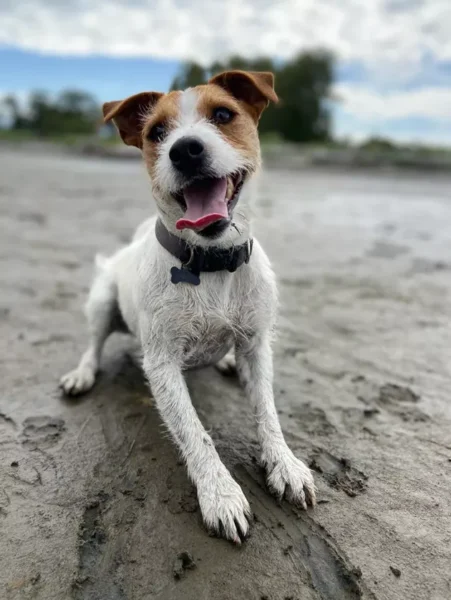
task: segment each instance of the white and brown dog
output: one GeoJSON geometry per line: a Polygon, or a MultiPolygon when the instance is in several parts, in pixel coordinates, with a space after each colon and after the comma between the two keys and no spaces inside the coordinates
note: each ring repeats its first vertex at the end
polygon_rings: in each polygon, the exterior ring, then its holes
{"type": "Polygon", "coordinates": [[[144,92],[123,100],[106,103],[103,108],[105,121],[113,120],[124,142],[142,149],[159,215],[141,224],[130,244],[112,256],[97,261],[97,274],[91,290],[86,309],[91,334],[90,343],[77,368],[62,378],[61,385],[65,393],[74,395],[86,392],[94,385],[103,343],[116,326],[118,312],[128,329],[139,341],[143,354],[143,366],[159,411],[186,463],[189,474],[196,486],[202,515],[206,526],[238,544],[248,535],[251,512],[246,497],[220,459],[212,441],[193,408],[183,374],[184,369],[215,364],[225,369],[235,362],[239,377],[254,410],[262,453],[261,460],[267,472],[268,486],[273,493],[303,507],[315,504],[315,488],[310,470],[288,447],[280,427],[273,396],[273,366],[271,344],[277,308],[277,293],[274,275],[267,257],[258,242],[252,239],[247,211],[254,177],[260,166],[260,148],[257,127],[260,116],[270,101],[277,101],[272,73],[229,71],[216,76],[205,85],[169,93],[144,92]]]}

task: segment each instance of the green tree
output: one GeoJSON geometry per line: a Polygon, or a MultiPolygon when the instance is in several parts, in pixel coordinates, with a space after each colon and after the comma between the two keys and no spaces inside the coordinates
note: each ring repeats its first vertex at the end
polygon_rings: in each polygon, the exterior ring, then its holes
{"type": "Polygon", "coordinates": [[[29,124],[27,119],[22,115],[19,102],[14,95],[7,95],[3,100],[2,105],[4,110],[3,111],[6,115],[6,122],[10,123],[11,129],[22,129],[26,128],[29,124]]]}
{"type": "Polygon", "coordinates": [[[100,116],[100,110],[94,98],[86,92],[77,90],[65,90],[54,100],[45,91],[35,91],[31,93],[27,109],[23,112],[17,99],[12,95],[5,98],[2,104],[13,129],[22,129],[29,130],[39,136],[70,134],[87,134],[94,133],[100,116]]]}
{"type": "Polygon", "coordinates": [[[78,90],[64,90],[59,96],[57,100],[57,105],[60,110],[70,113],[82,115],[85,117],[98,115],[98,106],[94,98],[89,93],[78,90]]]}
{"type": "Polygon", "coordinates": [[[3,100],[3,105],[8,111],[13,122],[17,120],[20,114],[19,104],[16,98],[12,95],[7,95],[3,100]]]}
{"type": "Polygon", "coordinates": [[[100,115],[98,106],[94,98],[89,94],[85,92],[77,90],[65,90],[59,96],[54,107],[55,112],[62,128],[66,131],[77,134],[90,133],[94,131],[95,124],[100,115]]]}
{"type": "Polygon", "coordinates": [[[303,53],[282,67],[278,72],[277,85],[277,90],[282,102],[278,113],[277,128],[283,138],[295,142],[324,141],[330,138],[330,106],[331,102],[330,91],[333,80],[333,69],[334,65],[332,55],[323,51],[303,53]]]}
{"type": "Polygon", "coordinates": [[[171,85],[171,90],[182,90],[202,84],[207,81],[207,74],[204,68],[196,63],[190,62],[183,66],[171,85]]]}
{"type": "Polygon", "coordinates": [[[32,94],[30,100],[30,113],[29,126],[37,135],[42,136],[65,134],[89,134],[94,132],[99,112],[98,107],[93,97],[87,93],[75,90],[62,91],[58,98],[54,101],[44,92],[37,91],[32,94]]]}
{"type": "Polygon", "coordinates": [[[55,117],[51,102],[46,92],[40,91],[36,91],[31,94],[29,103],[30,105],[30,128],[38,135],[43,136],[49,133],[53,133],[54,125],[54,117],[55,117]]]}

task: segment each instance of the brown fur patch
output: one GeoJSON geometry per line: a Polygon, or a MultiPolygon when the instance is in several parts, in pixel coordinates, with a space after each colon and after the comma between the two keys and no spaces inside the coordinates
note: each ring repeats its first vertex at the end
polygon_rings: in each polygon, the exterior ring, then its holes
{"type": "Polygon", "coordinates": [[[257,123],[262,112],[268,105],[270,101],[274,102],[278,102],[278,97],[274,89],[274,75],[270,72],[249,72],[238,70],[233,70],[220,73],[212,78],[208,83],[220,86],[238,100],[244,102],[248,110],[257,123]]]}
{"type": "Polygon", "coordinates": [[[145,120],[142,133],[143,139],[143,154],[149,173],[153,178],[153,172],[158,155],[158,142],[153,142],[147,139],[151,130],[155,125],[162,124],[166,127],[168,132],[176,126],[176,122],[180,112],[180,97],[182,92],[176,91],[163,95],[145,120]]]}
{"type": "Polygon", "coordinates": [[[214,109],[221,107],[227,108],[233,112],[235,116],[229,123],[219,125],[215,125],[229,143],[254,164],[259,161],[259,144],[257,128],[256,124],[249,111],[247,105],[243,102],[237,100],[226,91],[214,84],[208,84],[196,88],[199,94],[199,99],[197,107],[198,113],[209,121],[212,117],[214,109]]]}
{"type": "Polygon", "coordinates": [[[167,123],[169,126],[171,121],[176,120],[180,112],[180,97],[182,92],[178,91],[174,91],[162,96],[149,115],[145,122],[143,133],[144,135],[148,134],[153,126],[160,123],[167,123]]]}

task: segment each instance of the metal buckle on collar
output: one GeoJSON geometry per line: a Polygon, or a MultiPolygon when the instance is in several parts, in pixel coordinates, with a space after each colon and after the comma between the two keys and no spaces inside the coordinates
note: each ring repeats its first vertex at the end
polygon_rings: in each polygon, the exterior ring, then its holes
{"type": "Polygon", "coordinates": [[[190,268],[195,256],[194,250],[190,246],[189,250],[190,254],[188,261],[184,263],[182,262],[180,269],[176,267],[172,267],[171,271],[171,282],[174,284],[183,283],[187,283],[196,286],[200,284],[199,272],[193,272],[190,268]]]}

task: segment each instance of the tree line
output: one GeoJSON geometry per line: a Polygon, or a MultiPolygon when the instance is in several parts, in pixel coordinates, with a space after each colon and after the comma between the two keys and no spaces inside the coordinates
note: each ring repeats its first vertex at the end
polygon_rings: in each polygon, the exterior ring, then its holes
{"type": "Polygon", "coordinates": [[[293,142],[315,142],[328,141],[331,137],[331,123],[332,87],[334,80],[334,56],[326,51],[318,50],[300,54],[291,60],[284,63],[279,63],[269,58],[260,58],[251,60],[236,56],[225,62],[216,62],[207,68],[193,62],[185,64],[172,83],[171,90],[183,89],[205,83],[214,74],[231,69],[258,71],[273,71],[276,76],[276,90],[280,100],[279,105],[270,105],[262,116],[259,128],[262,134],[274,134],[285,140],[293,142]]]}
{"type": "MultiPolygon", "coordinates": [[[[184,64],[172,83],[171,89],[183,89],[205,83],[213,74],[230,69],[271,71],[276,74],[276,90],[281,100],[278,105],[271,105],[263,114],[260,125],[261,134],[271,134],[288,141],[297,142],[328,141],[331,137],[331,92],[334,76],[334,60],[332,55],[326,51],[318,50],[303,53],[284,63],[265,58],[251,60],[236,56],[224,62],[216,62],[207,68],[193,62],[184,64]]],[[[43,92],[35,92],[31,94],[28,107],[25,111],[14,96],[7,97],[3,102],[6,109],[10,116],[11,128],[15,130],[29,131],[39,136],[51,136],[65,134],[83,135],[96,133],[99,123],[100,109],[94,97],[87,92],[76,90],[65,90],[58,97],[53,98],[43,92]]]]}
{"type": "Polygon", "coordinates": [[[95,133],[99,119],[99,105],[93,96],[87,92],[76,90],[65,90],[54,99],[44,92],[36,91],[31,94],[26,111],[12,94],[5,98],[3,103],[9,115],[11,123],[11,130],[28,131],[42,137],[63,134],[77,134],[81,135],[95,133]]]}

